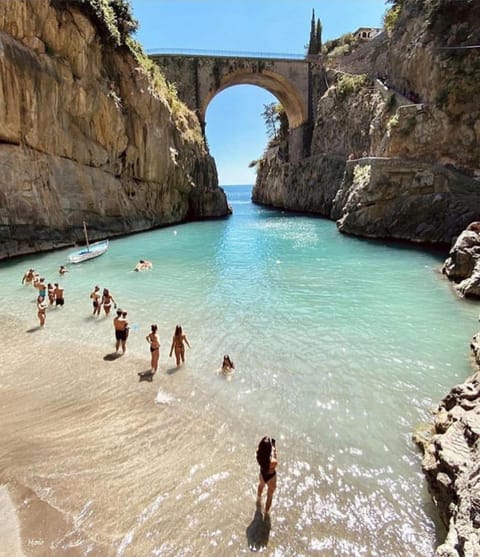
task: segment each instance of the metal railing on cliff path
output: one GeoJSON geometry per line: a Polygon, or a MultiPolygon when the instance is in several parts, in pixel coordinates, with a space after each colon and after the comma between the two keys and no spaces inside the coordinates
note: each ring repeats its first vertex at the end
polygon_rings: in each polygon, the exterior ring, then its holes
{"type": "Polygon", "coordinates": [[[147,55],[151,56],[158,55],[194,56],[213,57],[255,58],[264,59],[292,60],[295,61],[319,61],[322,57],[308,55],[301,53],[273,53],[246,51],[243,52],[239,51],[218,50],[189,49],[177,48],[155,48],[146,50],[147,55]]]}

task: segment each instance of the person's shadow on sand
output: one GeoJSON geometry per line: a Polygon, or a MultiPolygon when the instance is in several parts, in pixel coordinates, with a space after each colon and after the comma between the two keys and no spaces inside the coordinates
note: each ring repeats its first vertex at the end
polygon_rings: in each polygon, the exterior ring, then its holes
{"type": "Polygon", "coordinates": [[[145,381],[152,382],[153,380],[154,374],[150,371],[152,370],[146,370],[148,371],[140,372],[138,374],[139,378],[139,382],[145,381]]]}
{"type": "Polygon", "coordinates": [[[177,366],[175,367],[171,367],[166,370],[166,374],[168,375],[172,375],[176,373],[180,370],[182,366],[177,366]]]}
{"type": "Polygon", "coordinates": [[[247,528],[246,532],[249,549],[253,552],[260,551],[268,545],[269,536],[271,528],[270,518],[268,514],[263,517],[261,510],[261,503],[256,503],[256,510],[252,521],[247,528]]]}
{"type": "Polygon", "coordinates": [[[113,353],[106,354],[103,359],[106,361],[113,361],[121,357],[122,355],[122,353],[113,352],[113,353]]]}
{"type": "Polygon", "coordinates": [[[26,331],[28,333],[32,333],[40,330],[43,328],[40,326],[36,326],[31,328],[26,331]]]}

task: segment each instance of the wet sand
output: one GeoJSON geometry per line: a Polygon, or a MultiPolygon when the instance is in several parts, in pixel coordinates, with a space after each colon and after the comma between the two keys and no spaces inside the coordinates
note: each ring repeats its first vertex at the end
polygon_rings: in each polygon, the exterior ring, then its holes
{"type": "Polygon", "coordinates": [[[20,534],[20,527],[14,503],[6,486],[0,486],[0,541],[1,539],[0,554],[1,557],[23,557],[20,534]]]}
{"type": "Polygon", "coordinates": [[[175,555],[178,550],[187,555],[221,555],[224,549],[216,547],[225,543],[245,548],[248,542],[246,529],[265,525],[251,520],[255,512],[256,471],[251,444],[233,446],[234,432],[224,423],[188,376],[188,365],[178,370],[165,364],[165,354],[160,370],[152,382],[140,380],[138,373],[148,371],[148,345],[144,361],[127,355],[113,359],[111,350],[89,349],[75,342],[59,344],[50,338],[48,329],[27,333],[32,328],[3,316],[6,325],[0,377],[0,435],[7,450],[0,456],[1,514],[6,517],[7,537],[0,536],[5,557],[75,556],[146,555],[156,548],[163,555],[175,555]],[[245,461],[251,461],[251,469],[245,477],[245,461]],[[204,412],[199,420],[198,405],[203,406],[204,412]],[[227,493],[236,493],[235,505],[227,493]],[[220,463],[232,459],[228,469],[220,463]]]}

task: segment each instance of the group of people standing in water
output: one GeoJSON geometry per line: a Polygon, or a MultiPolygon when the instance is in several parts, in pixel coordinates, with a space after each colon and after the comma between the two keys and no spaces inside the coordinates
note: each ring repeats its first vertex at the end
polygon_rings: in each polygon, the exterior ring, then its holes
{"type": "MultiPolygon", "coordinates": [[[[174,334],[172,340],[169,357],[172,357],[173,351],[175,354],[177,368],[185,362],[185,345],[191,348],[189,342],[185,333],[184,333],[181,325],[176,325],[174,334]]],[[[151,366],[150,375],[153,376],[158,370],[158,365],[160,354],[160,342],[158,334],[158,324],[152,324],[150,333],[145,337],[150,346],[151,360],[151,366]]]]}
{"type": "MultiPolygon", "coordinates": [[[[58,282],[45,284],[45,280],[36,270],[32,268],[26,271],[22,279],[22,284],[30,284],[38,290],[38,295],[36,300],[37,314],[41,328],[45,327],[46,321],[46,311],[48,306],[62,307],[65,303],[64,294],[64,289],[58,282]]],[[[58,273],[63,276],[68,270],[61,266],[58,273]]]]}
{"type": "MultiPolygon", "coordinates": [[[[265,515],[269,514],[272,503],[273,495],[277,485],[276,470],[278,463],[278,458],[275,438],[264,436],[259,443],[256,452],[256,460],[260,467],[259,480],[257,491],[257,506],[261,506],[262,493],[267,487],[267,494],[265,506],[265,515]]],[[[113,322],[115,334],[115,348],[117,354],[121,348],[123,355],[126,351],[126,345],[130,329],[127,317],[128,313],[121,309],[117,309],[117,303],[107,287],[102,290],[96,285],[90,295],[92,302],[94,316],[99,316],[103,307],[105,316],[109,316],[112,305],[117,310],[113,322]]],[[[37,313],[41,327],[45,327],[46,317],[47,306],[64,306],[64,289],[58,283],[50,284],[45,284],[45,278],[41,277],[34,269],[29,269],[22,278],[22,284],[30,284],[37,288],[39,293],[37,299],[37,313]]],[[[185,345],[192,348],[181,325],[176,325],[170,348],[169,357],[175,354],[176,366],[184,365],[185,360],[185,345]]],[[[145,338],[150,348],[150,380],[157,373],[160,356],[160,342],[157,324],[152,324],[150,332],[145,338]]],[[[236,365],[227,353],[223,358],[221,369],[222,373],[226,375],[232,373],[236,365]]],[[[69,271],[62,265],[59,269],[59,274],[62,276],[69,271]]],[[[146,263],[141,260],[140,264],[146,263]]],[[[145,266],[142,270],[146,270],[145,266]]]]}
{"type": "MultiPolygon", "coordinates": [[[[113,322],[115,334],[115,350],[117,355],[121,348],[123,355],[126,351],[126,345],[130,329],[127,318],[128,312],[117,308],[117,302],[108,288],[101,289],[97,284],[90,294],[93,308],[93,316],[100,316],[103,307],[104,315],[109,316],[112,306],[117,310],[113,322]]],[[[45,327],[46,319],[46,311],[49,305],[64,306],[64,289],[57,283],[46,285],[43,277],[33,269],[28,269],[22,279],[22,284],[31,284],[40,291],[37,300],[37,313],[41,327],[45,327]]],[[[185,345],[191,347],[181,325],[176,325],[170,349],[170,357],[175,354],[177,368],[185,362],[185,345]]],[[[151,372],[152,377],[158,370],[158,365],[160,354],[160,344],[157,324],[152,324],[151,331],[145,338],[150,345],[151,361],[151,372]]],[[[141,259],[135,270],[146,270],[152,268],[152,263],[141,259]]],[[[59,274],[63,276],[69,270],[62,264],[59,269],[59,274]]]]}

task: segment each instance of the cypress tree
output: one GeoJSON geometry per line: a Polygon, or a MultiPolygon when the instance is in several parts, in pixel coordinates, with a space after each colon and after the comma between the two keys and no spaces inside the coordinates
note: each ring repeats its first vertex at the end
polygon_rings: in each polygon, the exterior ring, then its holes
{"type": "Polygon", "coordinates": [[[316,31],[316,42],[315,40],[316,46],[316,54],[320,54],[322,50],[322,25],[320,19],[317,20],[316,31]]]}
{"type": "Polygon", "coordinates": [[[316,34],[315,17],[315,13],[313,8],[312,13],[311,26],[309,43],[308,48],[308,55],[313,55],[317,53],[315,49],[316,49],[316,34]]]}

